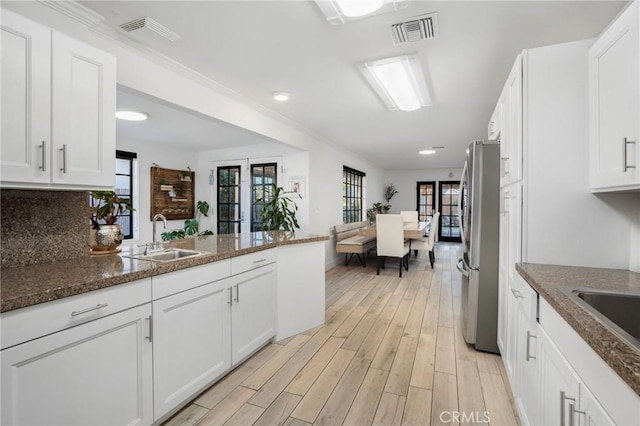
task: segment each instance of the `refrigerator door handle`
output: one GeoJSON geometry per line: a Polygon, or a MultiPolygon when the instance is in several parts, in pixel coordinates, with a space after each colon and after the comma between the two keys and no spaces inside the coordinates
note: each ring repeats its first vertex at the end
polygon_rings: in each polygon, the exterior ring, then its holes
{"type": "Polygon", "coordinates": [[[464,266],[464,262],[462,258],[459,258],[456,264],[457,269],[466,277],[469,277],[469,271],[464,266]]]}

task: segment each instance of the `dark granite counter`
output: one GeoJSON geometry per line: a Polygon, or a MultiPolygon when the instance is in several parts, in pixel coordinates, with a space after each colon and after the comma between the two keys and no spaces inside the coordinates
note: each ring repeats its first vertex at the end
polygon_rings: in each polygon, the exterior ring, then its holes
{"type": "Polygon", "coordinates": [[[203,255],[165,263],[133,259],[124,256],[142,253],[144,248],[135,246],[124,247],[122,253],[118,254],[94,256],[24,267],[8,268],[0,270],[0,312],[5,312],[58,299],[187,268],[247,254],[283,245],[308,243],[328,240],[328,236],[299,233],[294,234],[286,232],[256,232],[251,233],[220,235],[191,238],[165,243],[165,248],[179,248],[207,252],[203,255]]]}
{"type": "Polygon", "coordinates": [[[565,294],[563,290],[578,288],[613,291],[627,293],[640,294],[640,274],[624,270],[533,264],[517,264],[516,269],[525,280],[531,285],[594,350],[636,393],[640,396],[640,352],[606,327],[598,320],[565,294]]]}

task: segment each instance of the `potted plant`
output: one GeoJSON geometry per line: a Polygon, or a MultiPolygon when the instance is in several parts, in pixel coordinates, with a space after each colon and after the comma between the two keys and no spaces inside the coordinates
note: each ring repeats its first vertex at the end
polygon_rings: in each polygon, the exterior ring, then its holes
{"type": "Polygon", "coordinates": [[[294,201],[287,194],[294,194],[300,198],[302,198],[299,193],[291,191],[285,191],[284,188],[271,184],[271,191],[267,191],[264,197],[256,201],[259,202],[264,202],[262,210],[262,231],[273,231],[277,230],[292,231],[300,227],[297,221],[296,214],[298,208],[294,201]]]}
{"type": "MultiPolygon", "coordinates": [[[[182,239],[191,236],[201,236],[214,235],[214,233],[210,230],[199,231],[199,220],[196,218],[185,220],[183,228],[165,232],[160,235],[164,241],[171,240],[182,239]]],[[[207,217],[209,216],[209,212],[210,206],[208,202],[204,201],[198,201],[196,208],[197,213],[207,217]]]]}
{"type": "Polygon", "coordinates": [[[122,229],[120,225],[116,223],[120,215],[127,211],[134,211],[129,198],[122,198],[113,191],[91,191],[91,216],[90,245],[92,253],[112,253],[118,251],[123,239],[122,229]]]}

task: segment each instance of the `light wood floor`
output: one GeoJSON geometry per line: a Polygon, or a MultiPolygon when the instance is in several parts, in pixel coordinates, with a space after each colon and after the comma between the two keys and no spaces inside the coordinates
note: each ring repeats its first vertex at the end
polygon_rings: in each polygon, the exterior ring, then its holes
{"type": "Polygon", "coordinates": [[[374,257],[370,257],[368,268],[362,268],[355,258],[349,267],[339,266],[326,272],[326,323],[322,326],[267,346],[204,393],[165,424],[168,425],[303,425],[307,424],[384,425],[422,425],[487,423],[487,417],[492,425],[514,425],[518,423],[500,356],[475,351],[463,341],[460,325],[460,275],[455,266],[461,247],[456,244],[437,244],[436,249],[436,266],[431,269],[426,251],[410,259],[410,270],[399,279],[397,265],[389,261],[386,269],[376,276],[374,257]]]}

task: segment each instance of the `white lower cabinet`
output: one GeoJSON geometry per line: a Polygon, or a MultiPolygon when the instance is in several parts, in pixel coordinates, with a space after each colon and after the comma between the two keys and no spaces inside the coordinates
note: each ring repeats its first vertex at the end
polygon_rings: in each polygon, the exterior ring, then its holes
{"type": "Polygon", "coordinates": [[[640,411],[640,401],[631,389],[626,389],[614,372],[599,359],[591,349],[581,348],[575,351],[581,358],[586,357],[594,361],[582,366],[576,364],[573,353],[568,355],[559,348],[575,347],[578,336],[544,300],[538,300],[537,294],[524,280],[521,276],[517,275],[511,292],[513,297],[508,302],[510,313],[514,312],[508,323],[510,331],[507,336],[507,354],[503,354],[503,359],[522,425],[549,425],[588,426],[622,424],[634,424],[640,411]],[[602,394],[604,383],[612,383],[616,386],[606,389],[605,393],[616,392],[617,407],[609,407],[595,397],[593,393],[602,394]],[[597,371],[598,382],[591,382],[591,390],[586,383],[586,378],[593,375],[593,371],[597,371]],[[588,366],[592,371],[584,371],[584,366],[588,366]],[[609,413],[616,415],[618,419],[612,419],[609,413]],[[540,321],[535,318],[539,313],[540,321]],[[624,416],[619,412],[623,408],[624,416]]]}
{"type": "Polygon", "coordinates": [[[231,365],[230,305],[229,298],[231,288],[229,278],[167,297],[153,302],[154,403],[154,418],[158,419],[223,374],[231,365]]]}
{"type": "Polygon", "coordinates": [[[145,304],[6,349],[1,352],[2,394],[1,424],[8,425],[146,425],[153,423],[152,378],[152,346],[149,340],[149,320],[151,313],[151,304],[145,304]]]}
{"type": "Polygon", "coordinates": [[[277,292],[276,270],[275,265],[271,264],[232,277],[233,281],[232,294],[232,314],[231,318],[232,332],[232,361],[234,365],[246,358],[276,334],[276,324],[277,312],[276,308],[277,292]]]}

